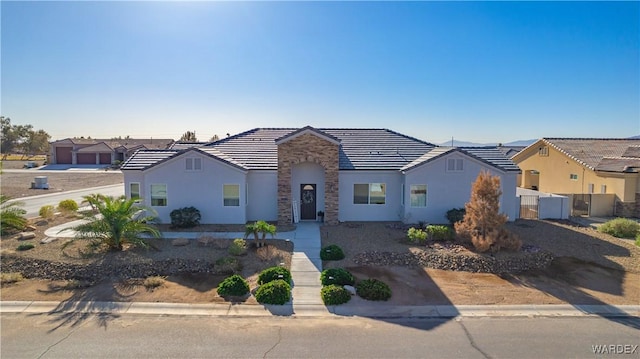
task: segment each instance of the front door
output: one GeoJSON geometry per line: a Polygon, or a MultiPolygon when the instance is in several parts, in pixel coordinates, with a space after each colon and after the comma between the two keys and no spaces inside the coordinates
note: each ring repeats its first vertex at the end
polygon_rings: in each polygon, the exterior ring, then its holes
{"type": "Polygon", "coordinates": [[[316,184],[301,184],[301,196],[300,200],[301,206],[301,220],[316,220],[316,184]]]}

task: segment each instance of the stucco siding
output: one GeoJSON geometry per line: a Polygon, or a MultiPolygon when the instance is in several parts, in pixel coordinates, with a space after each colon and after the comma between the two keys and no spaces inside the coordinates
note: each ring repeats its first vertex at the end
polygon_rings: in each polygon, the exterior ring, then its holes
{"type": "Polygon", "coordinates": [[[401,212],[401,204],[400,204],[402,185],[402,174],[398,171],[340,171],[339,176],[339,221],[395,221],[400,220],[401,212]],[[370,184],[372,183],[384,183],[386,187],[386,191],[385,204],[354,204],[354,184],[370,184]]]}
{"type": "Polygon", "coordinates": [[[255,221],[259,220],[274,221],[278,219],[277,190],[277,171],[262,171],[250,171],[247,176],[248,193],[247,216],[247,221],[255,221]]]}
{"type": "Polygon", "coordinates": [[[152,206],[158,213],[159,219],[164,223],[170,223],[170,212],[175,209],[192,206],[196,207],[201,213],[201,223],[224,224],[246,223],[246,174],[242,171],[211,158],[194,152],[191,152],[170,160],[162,165],[146,170],[144,177],[144,186],[141,190],[146,205],[151,206],[151,185],[158,184],[166,184],[167,194],[167,206],[152,206]],[[225,184],[239,184],[239,206],[224,206],[223,199],[223,188],[225,184]],[[202,169],[195,171],[186,171],[186,158],[200,158],[202,162],[202,169]]]}
{"type": "Polygon", "coordinates": [[[446,212],[453,208],[462,208],[470,199],[472,185],[481,171],[488,170],[492,175],[501,177],[501,188],[502,194],[500,204],[500,211],[508,216],[511,221],[517,217],[517,208],[516,187],[517,173],[505,173],[471,158],[457,154],[445,156],[407,172],[405,177],[404,204],[404,222],[413,223],[424,221],[430,223],[447,223],[446,212]],[[427,185],[426,207],[411,207],[411,185],[427,185]],[[458,172],[448,172],[446,168],[447,162],[450,158],[462,159],[464,164],[463,170],[458,172]]]}

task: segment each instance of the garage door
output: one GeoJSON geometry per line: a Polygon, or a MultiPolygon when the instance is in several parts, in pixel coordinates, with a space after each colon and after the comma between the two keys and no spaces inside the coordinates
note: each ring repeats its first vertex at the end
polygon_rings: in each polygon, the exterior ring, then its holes
{"type": "Polygon", "coordinates": [[[77,164],[96,164],[96,154],[94,153],[78,153],[77,156],[77,164]]]}
{"type": "Polygon", "coordinates": [[[111,153],[100,153],[100,164],[111,164],[111,153]]]}
{"type": "Polygon", "coordinates": [[[56,147],[56,163],[59,164],[72,164],[72,157],[71,150],[72,152],[72,147],[56,147]]]}

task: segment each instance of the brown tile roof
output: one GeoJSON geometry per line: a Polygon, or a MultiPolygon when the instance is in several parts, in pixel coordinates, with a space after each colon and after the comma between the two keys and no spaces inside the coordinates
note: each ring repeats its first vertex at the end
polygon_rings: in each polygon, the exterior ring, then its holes
{"type": "Polygon", "coordinates": [[[640,139],[613,139],[577,138],[543,138],[543,141],[549,145],[592,170],[615,172],[625,172],[630,170],[628,168],[637,167],[640,150],[640,139]]]}

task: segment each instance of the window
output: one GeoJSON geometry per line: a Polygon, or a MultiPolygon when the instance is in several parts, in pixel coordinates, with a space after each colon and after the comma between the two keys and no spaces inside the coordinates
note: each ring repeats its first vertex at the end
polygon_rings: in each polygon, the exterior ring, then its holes
{"type": "Polygon", "coordinates": [[[427,191],[427,185],[410,185],[410,197],[411,207],[426,207],[427,191]]]}
{"type": "Polygon", "coordinates": [[[130,199],[139,199],[140,197],[140,183],[135,182],[131,182],[133,183],[130,183],[130,199]]]}
{"type": "Polygon", "coordinates": [[[386,184],[382,183],[372,183],[370,184],[354,184],[354,204],[385,204],[386,198],[386,184]]]}
{"type": "Polygon", "coordinates": [[[607,186],[605,185],[601,185],[601,189],[600,190],[601,194],[606,194],[607,188],[607,186]]]}
{"type": "Polygon", "coordinates": [[[239,196],[240,190],[240,186],[237,184],[223,184],[223,206],[240,206],[240,200],[239,196]]]}
{"type": "Polygon", "coordinates": [[[593,194],[595,189],[595,185],[593,183],[589,183],[588,186],[588,192],[589,194],[593,194]]]}
{"type": "Polygon", "coordinates": [[[151,206],[167,206],[167,189],[166,184],[151,184],[151,206]]]}
{"type": "Polygon", "coordinates": [[[578,180],[578,175],[576,174],[570,174],[570,179],[575,181],[578,180]]]}
{"type": "Polygon", "coordinates": [[[186,171],[201,171],[202,169],[202,159],[200,158],[186,158],[186,165],[185,167],[186,171]]]}
{"type": "Polygon", "coordinates": [[[463,159],[459,159],[451,158],[447,160],[447,172],[459,172],[463,171],[463,159]]]}

